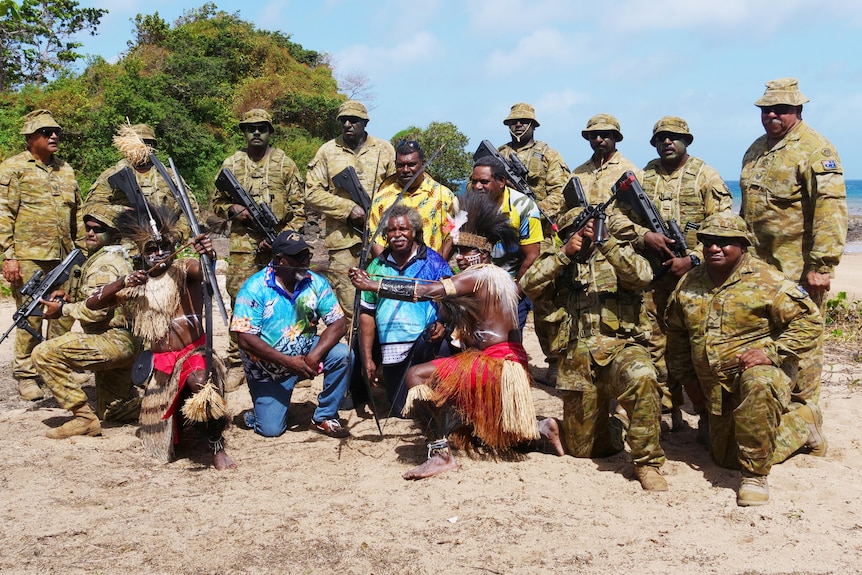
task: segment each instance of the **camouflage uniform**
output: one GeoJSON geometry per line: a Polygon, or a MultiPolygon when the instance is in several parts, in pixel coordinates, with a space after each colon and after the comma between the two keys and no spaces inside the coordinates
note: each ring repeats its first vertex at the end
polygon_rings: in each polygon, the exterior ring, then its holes
{"type": "Polygon", "coordinates": [[[605,201],[610,197],[612,187],[626,171],[631,171],[636,174],[639,180],[643,178],[641,171],[617,150],[602,166],[596,167],[592,157],[572,171],[571,176],[578,176],[588,201],[592,206],[605,201]]]}
{"type": "MultiPolygon", "coordinates": [[[[279,148],[270,148],[268,153],[258,162],[253,161],[245,151],[238,151],[223,162],[222,168],[228,168],[256,203],[268,205],[279,222],[276,233],[286,230],[301,231],[305,224],[306,219],[303,201],[303,184],[294,161],[279,148]]],[[[268,264],[271,258],[270,251],[259,252],[258,247],[265,237],[254,224],[233,219],[231,226],[230,247],[230,263],[225,285],[231,298],[231,307],[235,302],[236,294],[247,279],[268,264]]],[[[214,211],[219,217],[229,219],[229,208],[235,203],[230,195],[217,190],[212,204],[214,211]]],[[[232,337],[228,352],[228,360],[231,367],[242,366],[235,342],[232,337]]]]}
{"type": "MultiPolygon", "coordinates": [[[[80,211],[81,202],[78,185],[72,168],[55,154],[48,165],[44,165],[29,152],[25,151],[4,161],[0,166],[0,246],[5,260],[15,260],[19,262],[21,276],[25,282],[39,269],[46,275],[70,253],[83,235],[80,211]]],[[[29,354],[40,341],[25,330],[19,329],[16,334],[13,364],[13,377],[19,380],[34,380],[38,377],[29,354]]],[[[48,337],[55,337],[68,331],[74,322],[69,319],[48,321],[48,337]]],[[[11,286],[17,307],[23,305],[24,297],[19,291],[23,284],[16,282],[11,286]]],[[[29,317],[30,326],[38,333],[42,333],[42,316],[29,317]]]]}
{"type": "Polygon", "coordinates": [[[775,270],[749,253],[743,255],[744,260],[721,286],[716,287],[708,275],[706,266],[694,269],[681,279],[669,302],[667,313],[668,341],[667,360],[669,368],[683,384],[699,386],[705,398],[709,412],[710,453],[715,462],[724,467],[742,469],[759,476],[768,475],[772,464],[781,462],[806,443],[810,428],[797,409],[789,409],[791,388],[800,354],[812,349],[822,334],[822,317],[806,293],[775,270]],[[761,349],[774,364],[766,366],[758,365],[739,373],[737,355],[749,349],[761,349]]]}
{"type": "Polygon", "coordinates": [[[569,178],[569,170],[561,155],[546,143],[542,141],[534,140],[515,151],[508,143],[497,149],[503,157],[507,158],[513,153],[517,155],[528,171],[525,178],[527,183],[534,192],[542,210],[552,218],[556,218],[565,212],[565,206],[562,191],[569,178]]]}
{"type": "MultiPolygon", "coordinates": [[[[668,172],[662,165],[660,159],[651,160],[643,170],[642,186],[646,195],[652,200],[664,222],[674,218],[683,230],[690,224],[699,227],[705,218],[712,214],[732,210],[732,194],[719,173],[699,158],[689,156],[684,164],[672,172],[668,172]]],[[[679,279],[671,274],[666,273],[655,279],[645,297],[647,315],[651,324],[650,350],[659,373],[659,379],[663,386],[666,407],[681,406],[684,402],[682,388],[668,372],[665,363],[666,342],[664,316],[668,300],[679,279]]],[[[626,203],[618,202],[619,211],[629,219],[615,217],[613,231],[625,239],[633,241],[639,249],[644,249],[644,236],[650,230],[626,203]]],[[[689,137],[687,123],[678,118],[668,117],[658,121],[654,129],[654,135],[660,132],[675,121],[679,122],[677,129],[689,137]]],[[[686,232],[686,242],[690,248],[688,252],[703,260],[702,248],[697,245],[696,229],[686,232]]],[[[659,270],[664,258],[650,254],[655,269],[659,270]]]]}
{"type": "MultiPolygon", "coordinates": [[[[603,457],[619,451],[623,445],[619,428],[612,428],[608,415],[610,400],[615,397],[631,419],[627,438],[635,465],[661,466],[666,458],[659,442],[661,413],[656,372],[646,348],[649,334],[642,330],[642,290],[648,286],[653,274],[648,260],[636,254],[630,244],[610,237],[586,264],[573,263],[561,249],[561,242],[555,238],[545,239],[541,254],[519,282],[529,296],[536,296],[558,277],[571,288],[566,307],[567,316],[560,321],[561,328],[554,341],[554,349],[566,350],[561,357],[557,385],[564,403],[562,434],[567,453],[576,457],[603,457]]],[[[579,210],[572,210],[559,222],[570,221],[579,210]]]]}
{"type": "Polygon", "coordinates": [[[71,302],[62,305],[62,317],[80,321],[84,333],[67,333],[39,344],[33,351],[32,356],[39,374],[62,408],[73,411],[87,402],[87,397],[80,385],[70,378],[72,371],[94,371],[97,396],[97,415],[104,420],[136,420],[139,401],[128,402],[132,394],[131,369],[141,347],[140,340],[131,333],[132,315],[121,307],[103,310],[91,310],[86,307],[86,299],[99,288],[133,272],[127,252],[121,245],[105,246],[92,254],[70,281],[68,295],[71,302]]]}
{"type": "MultiPolygon", "coordinates": [[[[129,167],[134,172],[136,180],[143,194],[149,203],[159,206],[166,206],[180,217],[176,228],[181,242],[190,237],[191,228],[189,222],[185,219],[182,210],[175,200],[167,184],[157,170],[153,167],[143,173],[137,171],[128,159],[122,159],[114,166],[102,172],[89,189],[84,202],[84,209],[87,210],[96,204],[129,206],[130,204],[124,192],[118,189],[112,189],[107,179],[125,167],[129,167]]],[[[199,217],[200,211],[194,195],[189,188],[185,186],[194,213],[199,217]]],[[[137,251],[137,247],[129,242],[125,247],[133,256],[137,251]]],[[[172,171],[168,166],[167,170],[170,177],[175,177],[172,171]]]]}
{"type": "Polygon", "coordinates": [[[348,216],[356,205],[345,190],[334,185],[331,179],[348,166],[353,166],[364,189],[370,195],[379,188],[382,181],[395,172],[395,150],[387,141],[368,135],[365,142],[356,152],[345,144],[343,135],[323,144],[309,165],[306,175],[305,202],[308,208],[318,211],[326,217],[325,224],[326,229],[325,246],[329,253],[329,269],[326,275],[344,311],[348,323],[352,322],[355,289],[349,280],[347,274],[349,268],[357,265],[362,242],[362,233],[354,228],[348,221],[348,216]]]}
{"type": "MultiPolygon", "coordinates": [[[[841,163],[837,153],[830,142],[801,120],[780,142],[769,148],[766,135],[759,137],[744,154],[740,183],[742,194],[741,214],[754,234],[754,247],[758,257],[775,266],[790,280],[800,283],[809,271],[832,274],[844,251],[848,222],[845,185],[841,163]]],[[[819,402],[823,356],[822,341],[800,359],[800,373],[793,390],[794,399],[819,402]]],[[[825,313],[825,299],[818,294],[813,299],[825,313]]]]}

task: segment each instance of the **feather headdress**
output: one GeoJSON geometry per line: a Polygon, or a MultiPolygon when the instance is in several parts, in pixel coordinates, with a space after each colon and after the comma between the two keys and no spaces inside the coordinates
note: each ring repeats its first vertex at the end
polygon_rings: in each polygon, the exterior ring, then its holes
{"type": "Polygon", "coordinates": [[[516,250],[519,245],[519,237],[518,232],[512,225],[509,219],[487,194],[469,191],[460,198],[460,213],[453,219],[453,224],[460,223],[460,227],[454,228],[451,233],[454,245],[472,247],[491,253],[493,245],[502,244],[506,251],[516,250]]]}

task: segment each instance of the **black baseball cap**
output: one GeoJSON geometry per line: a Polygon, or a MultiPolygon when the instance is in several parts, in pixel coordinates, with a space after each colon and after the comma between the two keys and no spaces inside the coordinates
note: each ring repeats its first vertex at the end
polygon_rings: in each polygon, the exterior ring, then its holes
{"type": "Polygon", "coordinates": [[[272,254],[280,254],[293,256],[298,254],[305,250],[311,250],[309,244],[304,240],[303,235],[298,232],[292,231],[284,231],[277,236],[273,243],[272,250],[272,254]]]}

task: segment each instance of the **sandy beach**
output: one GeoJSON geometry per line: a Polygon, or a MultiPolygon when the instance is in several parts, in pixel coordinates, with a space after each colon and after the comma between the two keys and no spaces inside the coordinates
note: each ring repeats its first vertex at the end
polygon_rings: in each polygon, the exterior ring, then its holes
{"type": "MultiPolygon", "coordinates": [[[[105,425],[103,436],[50,440],[44,434],[69,416],[50,397],[31,404],[18,398],[11,374],[11,338],[0,346],[0,539],[0,572],[84,574],[111,573],[197,574],[321,573],[356,574],[531,574],[535,573],[740,574],[857,574],[862,558],[862,441],[858,420],[862,408],[857,349],[827,343],[822,404],[829,451],[823,459],[801,454],[774,468],[770,476],[771,502],[765,507],[741,508],[734,503],[739,473],[715,466],[691,429],[662,435],[669,492],[643,493],[624,454],[595,460],[526,453],[506,461],[469,458],[459,452],[460,469],[420,482],[406,482],[400,475],[426,458],[426,440],[411,421],[385,417],[382,436],[373,421],[344,410],[340,414],[353,437],[338,441],[308,431],[307,427],[322,380],[294,393],[290,429],[280,438],[265,439],[242,427],[238,416],[252,405],[246,386],[227,396],[235,424],[227,430],[227,448],[239,468],[221,473],[211,469],[204,442],[179,447],[176,461],[162,466],[147,455],[136,435],[137,425],[105,425]]],[[[862,254],[845,257],[835,276],[834,290],[862,294],[862,254]]],[[[562,404],[553,387],[535,386],[532,395],[540,416],[561,416],[562,404]]],[[[533,331],[526,330],[526,345],[532,357],[541,357],[533,331]]],[[[0,302],[0,318],[12,318],[13,304],[8,298],[0,302]]],[[[226,330],[218,327],[218,351],[226,348],[226,330]]],[[[696,426],[696,416],[686,412],[686,422],[696,426]]]]}

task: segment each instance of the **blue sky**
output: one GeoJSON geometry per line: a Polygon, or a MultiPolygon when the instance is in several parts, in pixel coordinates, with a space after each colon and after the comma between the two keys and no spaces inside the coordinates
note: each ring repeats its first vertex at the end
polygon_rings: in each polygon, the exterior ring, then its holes
{"type": "MultiPolygon", "coordinates": [[[[511,105],[522,100],[535,106],[540,124],[535,136],[560,151],[571,169],[588,159],[591,150],[579,134],[592,114],[608,112],[619,118],[625,138],[617,148],[640,167],[656,155],[649,143],[653,123],[663,115],[680,115],[688,121],[695,138],[688,151],[717,169],[728,181],[737,179],[744,149],[763,131],[754,101],[763,93],[765,80],[789,76],[799,78],[801,91],[812,101],[804,107],[803,118],[835,144],[848,179],[862,179],[862,57],[862,2],[821,3],[810,0],[610,0],[587,2],[580,0],[383,0],[364,2],[341,0],[260,0],[256,3],[216,0],[217,8],[233,13],[263,29],[281,31],[306,48],[330,54],[337,78],[359,73],[367,78],[371,94],[369,133],[387,139],[410,124],[424,127],[433,121],[451,121],[470,138],[471,151],[485,138],[500,146],[510,138],[502,123],[511,105]]],[[[84,36],[82,51],[116,61],[131,37],[134,15],[157,13],[171,23],[186,10],[204,4],[159,0],[82,0],[80,5],[109,8],[96,37],[84,36]]]]}

